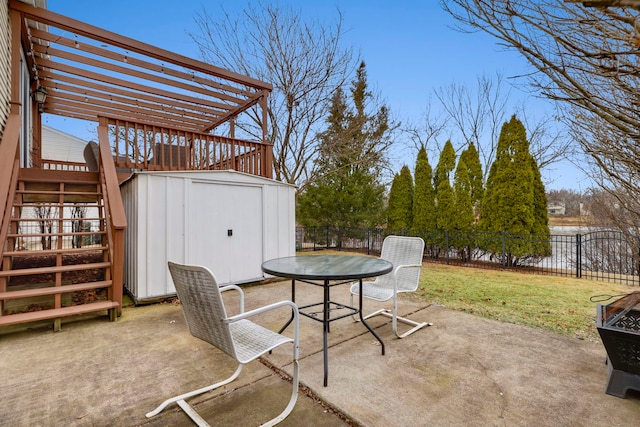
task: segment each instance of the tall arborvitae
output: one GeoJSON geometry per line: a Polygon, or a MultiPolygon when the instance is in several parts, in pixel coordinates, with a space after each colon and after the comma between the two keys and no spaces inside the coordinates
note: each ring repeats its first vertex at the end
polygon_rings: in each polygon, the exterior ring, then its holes
{"type": "Polygon", "coordinates": [[[454,170],[456,163],[456,154],[452,144],[449,139],[445,144],[441,152],[440,157],[438,163],[434,172],[433,182],[433,186],[437,194],[439,185],[442,180],[450,180],[450,173],[454,170]]]}
{"type": "Polygon", "coordinates": [[[462,156],[458,162],[454,177],[455,216],[453,223],[453,229],[461,231],[472,231],[474,224],[474,216],[471,191],[472,187],[469,177],[468,168],[462,156]]]}
{"type": "Polygon", "coordinates": [[[550,232],[548,221],[548,216],[546,190],[543,183],[539,169],[534,157],[530,156],[531,165],[534,175],[534,225],[531,232],[536,235],[535,255],[542,256],[547,256],[551,255],[552,251],[551,245],[548,239],[550,232]]]}
{"type": "Polygon", "coordinates": [[[453,189],[448,179],[442,179],[437,189],[436,214],[436,228],[439,230],[453,230],[456,218],[455,197],[453,189]]]}
{"type": "Polygon", "coordinates": [[[423,231],[434,230],[436,227],[435,192],[432,183],[432,169],[429,163],[426,150],[423,145],[418,153],[416,163],[414,175],[415,183],[413,203],[413,214],[412,229],[418,233],[423,231]]]}
{"type": "Polygon", "coordinates": [[[480,222],[481,228],[487,231],[504,231],[512,233],[531,233],[534,221],[533,208],[534,195],[533,190],[534,175],[531,166],[528,141],[526,137],[526,131],[523,125],[514,115],[511,120],[503,125],[498,142],[496,157],[491,167],[484,198],[483,198],[480,222]]]}
{"type": "Polygon", "coordinates": [[[480,161],[479,154],[473,142],[470,142],[467,148],[461,154],[460,159],[463,160],[467,167],[468,171],[468,177],[470,185],[470,191],[471,199],[474,210],[478,209],[484,193],[482,165],[480,161]]]}
{"type": "Polygon", "coordinates": [[[459,257],[464,261],[468,261],[471,257],[474,244],[474,239],[471,233],[474,231],[474,224],[475,220],[474,209],[472,201],[472,185],[469,176],[469,169],[465,162],[463,157],[461,156],[458,162],[454,177],[455,217],[453,224],[454,233],[450,234],[449,242],[450,246],[456,248],[459,257]]]}
{"type": "MultiPolygon", "coordinates": [[[[535,198],[540,189],[536,183],[536,177],[535,164],[529,151],[529,144],[524,126],[514,115],[511,120],[503,125],[498,143],[496,158],[491,167],[482,204],[482,209],[479,224],[482,230],[494,232],[506,232],[508,236],[506,251],[507,261],[510,265],[521,257],[536,255],[537,250],[528,236],[535,232],[536,224],[536,203],[535,198]]],[[[500,254],[503,249],[497,242],[487,242],[487,249],[500,254]]]]}
{"type": "Polygon", "coordinates": [[[455,219],[455,199],[451,183],[450,175],[455,167],[456,161],[456,155],[451,141],[447,141],[444,146],[439,159],[434,176],[434,186],[436,193],[436,228],[440,230],[448,230],[452,229],[455,219]]]}
{"type": "Polygon", "coordinates": [[[389,195],[387,211],[387,228],[393,232],[396,230],[407,230],[411,228],[412,222],[412,209],[414,189],[412,176],[408,166],[404,165],[399,173],[395,175],[392,184],[389,195]]]}

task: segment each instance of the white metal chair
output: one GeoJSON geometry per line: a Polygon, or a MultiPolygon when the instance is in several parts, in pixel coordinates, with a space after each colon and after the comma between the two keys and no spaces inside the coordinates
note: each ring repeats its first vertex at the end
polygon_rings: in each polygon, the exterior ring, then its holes
{"type": "MultiPolygon", "coordinates": [[[[378,277],[373,281],[364,281],[362,289],[363,297],[383,302],[393,298],[393,310],[381,309],[365,316],[364,319],[379,315],[391,318],[393,331],[399,338],[403,338],[426,326],[431,326],[433,323],[425,322],[419,323],[397,315],[397,297],[399,293],[416,291],[418,287],[424,248],[424,241],[418,237],[390,236],[384,238],[380,258],[390,261],[394,267],[391,273],[378,277]],[[397,325],[398,321],[414,327],[402,334],[398,333],[397,325]]],[[[353,307],[353,295],[359,295],[359,283],[351,284],[351,304],[353,307]]]]}
{"type": "Polygon", "coordinates": [[[277,417],[262,425],[271,427],[286,418],[294,408],[298,396],[299,368],[298,358],[299,354],[299,316],[296,304],[290,301],[283,301],[249,311],[244,313],[243,292],[238,286],[232,285],[219,287],[213,274],[207,267],[182,265],[170,262],[168,266],[179,298],[182,306],[189,332],[194,336],[211,344],[236,360],[240,364],[231,377],[218,383],[171,398],[166,400],[154,410],[145,415],[149,418],[155,416],[171,403],[177,403],[198,426],[210,426],[185,400],[189,398],[212,390],[234,381],[240,374],[244,365],[277,347],[286,343],[293,343],[293,388],[290,400],[285,409],[277,417]],[[289,305],[293,311],[294,333],[293,339],[267,329],[247,319],[252,316],[289,305]],[[231,317],[227,317],[221,292],[234,289],[240,293],[240,313],[231,317]]]}

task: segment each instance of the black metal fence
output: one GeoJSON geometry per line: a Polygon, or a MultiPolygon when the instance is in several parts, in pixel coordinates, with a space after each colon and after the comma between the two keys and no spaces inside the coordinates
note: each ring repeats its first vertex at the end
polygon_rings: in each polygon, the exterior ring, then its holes
{"type": "Polygon", "coordinates": [[[629,242],[621,232],[610,230],[596,230],[580,234],[522,235],[511,235],[506,233],[462,232],[431,230],[418,233],[410,233],[403,230],[373,229],[347,229],[328,226],[324,227],[297,227],[296,232],[296,249],[300,251],[330,249],[360,252],[375,255],[380,253],[384,237],[391,234],[419,236],[425,240],[425,261],[488,269],[506,269],[521,272],[611,281],[631,285],[640,285],[640,255],[638,251],[638,242],[629,242]],[[532,252],[544,255],[527,255],[513,256],[514,248],[530,247],[532,252]]]}

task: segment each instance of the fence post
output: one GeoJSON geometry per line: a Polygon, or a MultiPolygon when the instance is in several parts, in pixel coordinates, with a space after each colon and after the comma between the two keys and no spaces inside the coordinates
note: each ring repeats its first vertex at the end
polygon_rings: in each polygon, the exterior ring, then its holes
{"type": "Polygon", "coordinates": [[[367,255],[370,255],[371,239],[371,229],[369,228],[368,227],[366,231],[367,239],[367,255]]]}
{"type": "Polygon", "coordinates": [[[506,232],[502,230],[501,234],[502,254],[502,260],[503,268],[507,268],[506,249],[506,232]]]}
{"type": "Polygon", "coordinates": [[[330,226],[326,225],[326,249],[328,249],[330,248],[329,239],[329,227],[330,226]]]}
{"type": "Polygon", "coordinates": [[[445,246],[444,251],[445,249],[445,254],[446,264],[449,264],[449,230],[445,230],[445,246]]]}
{"type": "Polygon", "coordinates": [[[576,277],[581,279],[582,275],[582,255],[581,234],[576,234],[576,277]]]}
{"type": "Polygon", "coordinates": [[[317,227],[315,226],[313,226],[313,251],[316,251],[317,235],[317,227]]]}

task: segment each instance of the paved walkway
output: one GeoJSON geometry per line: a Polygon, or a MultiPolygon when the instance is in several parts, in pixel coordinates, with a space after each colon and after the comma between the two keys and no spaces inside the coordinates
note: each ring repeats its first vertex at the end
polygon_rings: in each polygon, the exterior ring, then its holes
{"type": "MultiPolygon", "coordinates": [[[[329,339],[329,386],[322,387],[322,325],[305,318],[301,318],[301,381],[310,394],[302,394],[292,414],[281,425],[343,426],[348,424],[367,426],[603,426],[634,425],[640,418],[640,393],[630,393],[626,400],[604,394],[607,377],[604,348],[599,341],[584,341],[515,325],[488,320],[411,300],[402,300],[402,311],[417,320],[433,321],[434,325],[402,340],[395,338],[385,317],[370,320],[387,345],[386,356],[381,356],[379,344],[362,326],[348,318],[332,323],[329,339]]],[[[175,405],[150,421],[143,416],[165,398],[218,381],[229,375],[235,368],[227,356],[187,334],[180,305],[159,304],[125,309],[122,317],[113,324],[103,316],[64,324],[59,334],[43,329],[0,335],[0,424],[10,426],[189,426],[194,424],[175,405]]],[[[267,363],[249,363],[240,379],[218,392],[212,392],[189,401],[205,419],[216,426],[258,425],[279,413],[288,400],[291,384],[268,367],[269,363],[289,374],[291,346],[283,346],[265,358],[267,363]]],[[[246,288],[247,310],[290,297],[290,281],[246,288]]],[[[321,288],[299,284],[296,292],[300,304],[321,299],[321,288]]],[[[260,322],[275,329],[289,316],[286,309],[260,318],[260,322]]],[[[332,300],[348,302],[347,286],[332,289],[332,300]]],[[[373,309],[379,306],[366,300],[365,307],[373,309]]]]}

